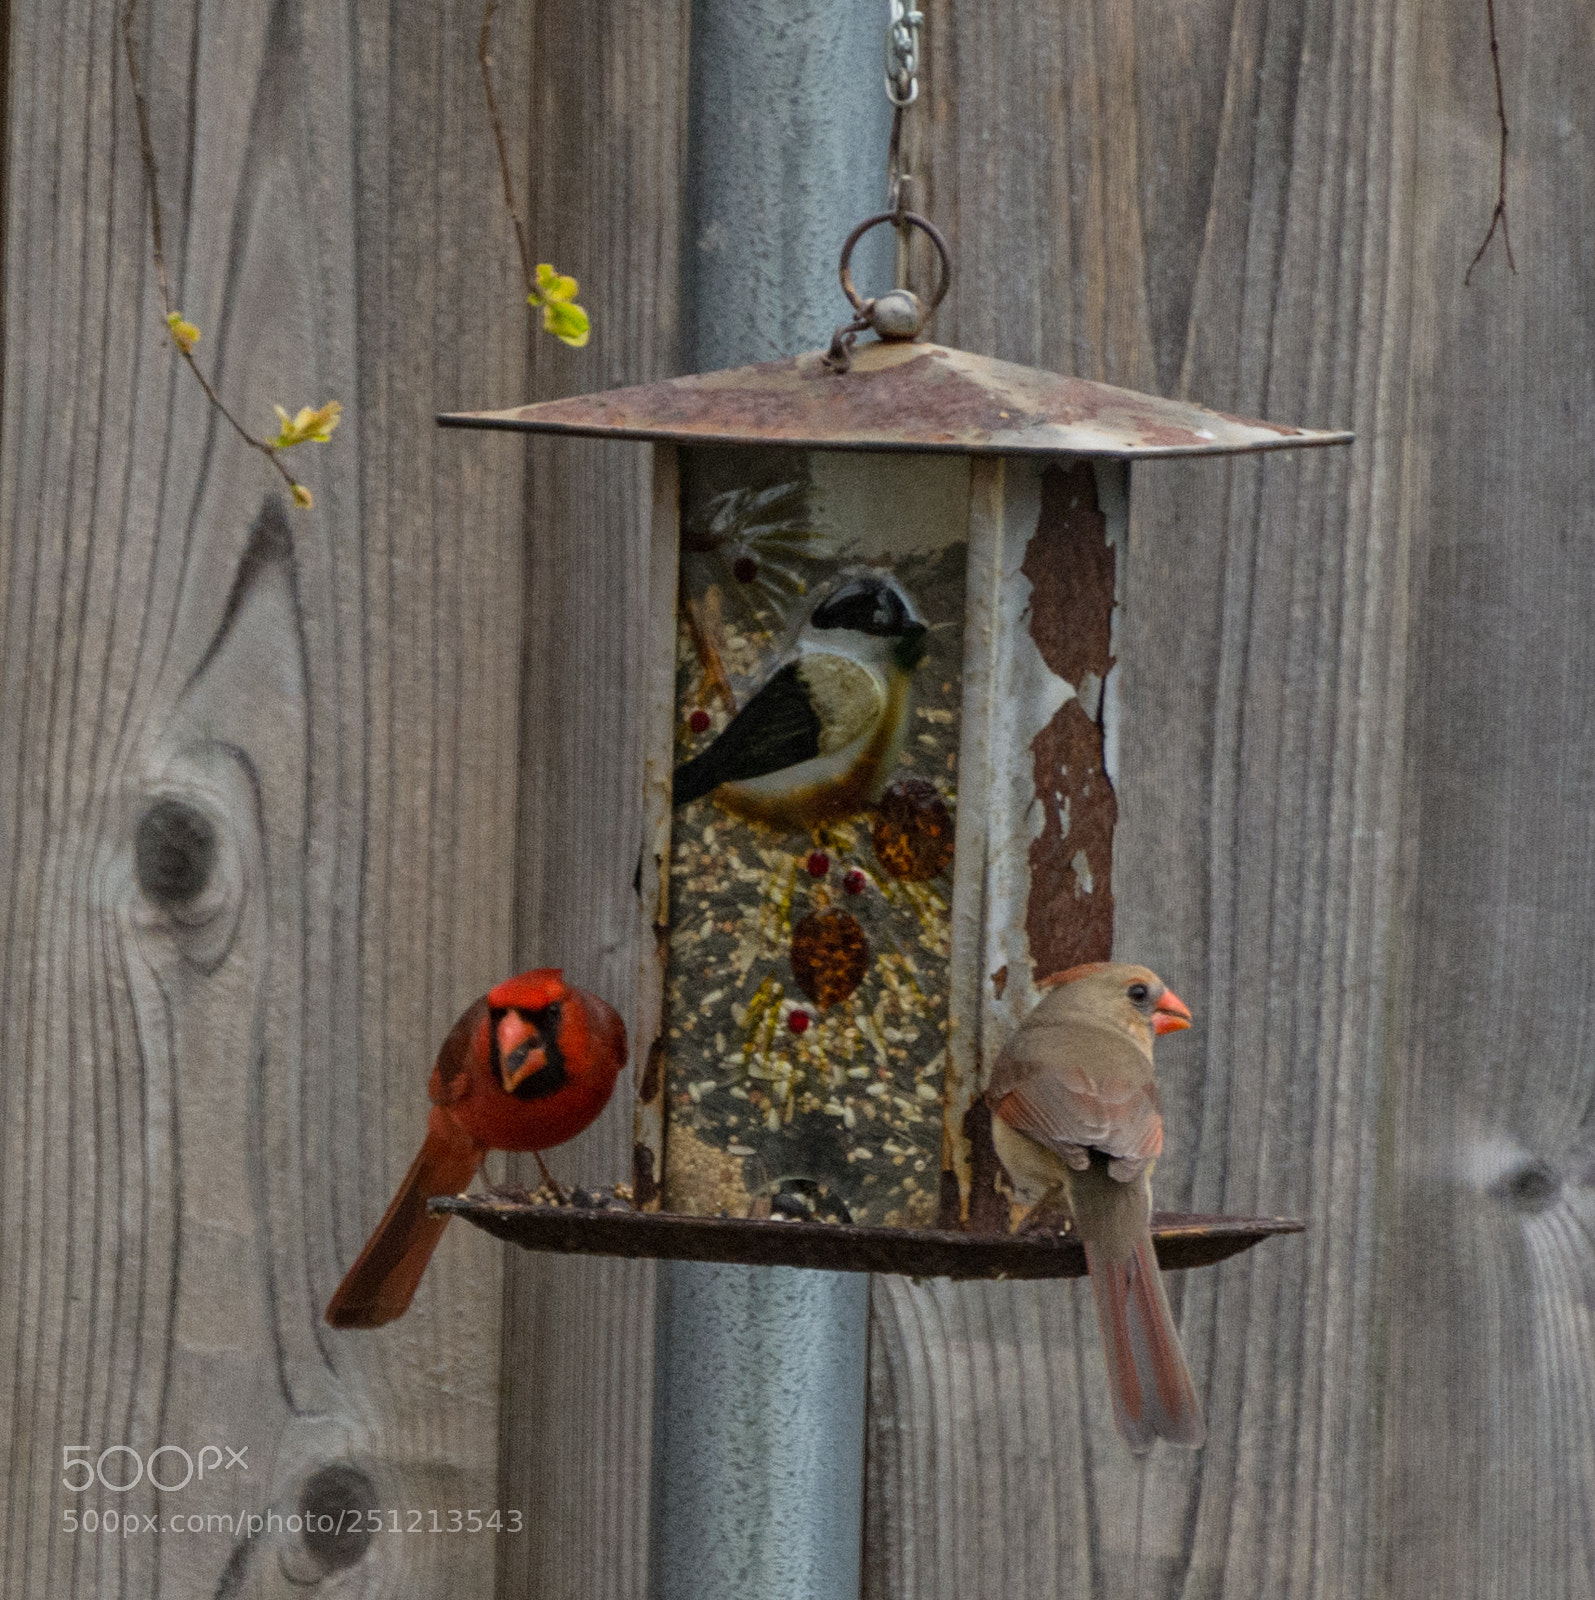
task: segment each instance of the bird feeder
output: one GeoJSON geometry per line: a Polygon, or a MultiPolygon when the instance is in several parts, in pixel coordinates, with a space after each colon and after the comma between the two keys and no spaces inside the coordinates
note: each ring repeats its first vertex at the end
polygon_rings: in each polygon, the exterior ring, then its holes
{"type": "MultiPolygon", "coordinates": [[[[1352,436],[1251,420],[898,336],[851,348],[855,332],[914,334],[924,315],[856,297],[861,316],[825,352],[507,410],[443,415],[443,425],[651,441],[654,467],[643,857],[640,884],[657,931],[646,961],[635,1124],[634,1211],[451,1200],[440,1204],[534,1248],[966,1276],[1066,1276],[1084,1271],[1080,1249],[1054,1229],[1018,1238],[979,1090],[1003,1040],[1037,999],[1037,979],[1112,954],[1121,600],[1133,461],[1336,445],[1352,436]]],[[[1160,1215],[1155,1231],[1164,1265],[1199,1265],[1299,1223],[1160,1215]]]]}

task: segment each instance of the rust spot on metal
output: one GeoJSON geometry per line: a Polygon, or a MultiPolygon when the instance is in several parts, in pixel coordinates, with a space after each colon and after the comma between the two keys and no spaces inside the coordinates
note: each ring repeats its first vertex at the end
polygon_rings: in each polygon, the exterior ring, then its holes
{"type": "Polygon", "coordinates": [[[1350,442],[1351,434],[1318,432],[1227,416],[1184,401],[1173,401],[925,343],[883,343],[859,347],[849,371],[841,377],[827,369],[822,351],[743,368],[493,412],[446,414],[438,419],[445,425],[672,440],[687,443],[766,443],[828,449],[921,450],[968,453],[1139,456],[1236,453],[1262,449],[1350,442]]]}
{"type": "Polygon", "coordinates": [[[636,1207],[642,1211],[648,1211],[657,1205],[660,1197],[660,1189],[655,1176],[655,1159],[653,1150],[646,1144],[639,1143],[634,1145],[633,1168],[633,1190],[636,1207]]]}
{"type": "Polygon", "coordinates": [[[639,1087],[638,1098],[645,1103],[652,1103],[660,1094],[663,1087],[663,1074],[668,1052],[662,1035],[654,1039],[649,1049],[645,1070],[639,1087]]]}
{"type": "Polygon", "coordinates": [[[1115,584],[1115,554],[1106,537],[1106,520],[1098,503],[1095,474],[1088,462],[1049,470],[1043,474],[1041,514],[1022,569],[1032,586],[1032,637],[1047,666],[1077,690],[1031,744],[1034,791],[1043,814],[1043,829],[1031,846],[1027,933],[1035,971],[1048,974],[1111,956],[1113,924],[1110,857],[1118,804],[1103,765],[1102,688],[1114,663],[1109,649],[1115,584]],[[1096,701],[1087,711],[1083,696],[1096,701]]]}
{"type": "Polygon", "coordinates": [[[1112,945],[1114,905],[1110,877],[1116,799],[1102,766],[1102,729],[1085,716],[1078,700],[1069,700],[1032,744],[1033,779],[1044,816],[1043,834],[1031,843],[1027,935],[1037,972],[1049,972],[1109,958],[1112,945]]]}
{"type": "Polygon", "coordinates": [[[990,975],[995,997],[1000,1000],[1005,992],[1009,974],[1009,967],[1005,964],[990,975]]]}
{"type": "Polygon", "coordinates": [[[1311,439],[1310,431],[1300,428],[1234,414],[1222,413],[1214,413],[1225,421],[1245,428],[1262,430],[1276,434],[1286,438],[1302,438],[1311,439]]]}
{"type": "Polygon", "coordinates": [[[1152,421],[1143,421],[1137,430],[1138,442],[1148,450],[1167,450],[1180,452],[1200,450],[1203,443],[1203,434],[1190,428],[1152,421]]]}
{"type": "MultiPolygon", "coordinates": [[[[588,1207],[451,1196],[429,1202],[432,1212],[460,1216],[495,1236],[526,1248],[560,1253],[800,1267],[972,1280],[1065,1278],[1085,1275],[1084,1251],[1077,1238],[1043,1234],[971,1233],[793,1220],[690,1216],[629,1210],[609,1203],[588,1207]]],[[[1275,1235],[1302,1232],[1306,1224],[1294,1219],[1200,1216],[1154,1212],[1152,1229],[1160,1267],[1175,1270],[1210,1265],[1275,1235]]]]}
{"type": "Polygon", "coordinates": [[[1098,502],[1095,471],[1087,461],[1064,467],[1051,467],[1043,473],[1040,517],[1021,569],[1031,585],[1031,635],[1047,666],[1079,691],[1087,673],[1103,682],[1110,667],[1111,616],[1115,590],[1115,552],[1107,540],[1107,522],[1098,502]]]}
{"type": "Polygon", "coordinates": [[[963,1118],[962,1131],[970,1149],[971,1181],[968,1217],[962,1217],[956,1173],[945,1171],[939,1220],[944,1228],[960,1228],[971,1233],[1007,1234],[1010,1223],[1009,1203],[1002,1187],[1006,1182],[1006,1174],[996,1153],[991,1135],[991,1113],[983,1099],[976,1099],[963,1118]]]}

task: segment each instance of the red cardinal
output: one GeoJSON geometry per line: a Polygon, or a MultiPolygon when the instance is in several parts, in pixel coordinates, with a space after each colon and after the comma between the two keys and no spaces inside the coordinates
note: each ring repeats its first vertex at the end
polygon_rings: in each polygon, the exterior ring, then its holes
{"type": "MultiPolygon", "coordinates": [[[[428,1198],[459,1193],[472,1179],[489,1149],[542,1152],[582,1132],[605,1108],[628,1053],[624,1024],[604,1000],[566,984],[560,969],[536,969],[506,981],[475,1002],[457,1021],[439,1052],[427,1089],[432,1102],[427,1137],[392,1203],[329,1303],[325,1320],[338,1329],[379,1327],[405,1312],[448,1219],[427,1213],[428,1198]]],[[[553,1182],[538,1153],[544,1177],[553,1182]]]]}
{"type": "Polygon", "coordinates": [[[1118,1427],[1134,1452],[1149,1450],[1156,1436],[1193,1448],[1205,1440],[1205,1424],[1161,1282],[1150,1230],[1150,1174],[1163,1145],[1161,1105],[1153,1078],[1153,1036],[1190,1027],[1191,1013],[1155,974],[1143,967],[1118,963],[1093,963],[1069,969],[1039,985],[1048,991],[1004,1047],[985,1095],[993,1115],[993,1142],[1022,1199],[1033,1201],[1060,1190],[1085,1248],[1118,1427]]]}

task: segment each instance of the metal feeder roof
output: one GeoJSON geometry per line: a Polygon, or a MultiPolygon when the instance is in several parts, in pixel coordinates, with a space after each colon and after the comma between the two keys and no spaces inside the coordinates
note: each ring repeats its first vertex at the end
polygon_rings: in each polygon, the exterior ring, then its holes
{"type": "Polygon", "coordinates": [[[1350,443],[1350,431],[1318,431],[1220,413],[1188,402],[1169,400],[923,342],[881,342],[858,347],[845,374],[832,371],[820,350],[761,364],[502,410],[440,414],[442,426],[668,441],[684,444],[764,444],[816,449],[982,454],[1092,455],[1130,459],[1227,454],[1350,443]]]}

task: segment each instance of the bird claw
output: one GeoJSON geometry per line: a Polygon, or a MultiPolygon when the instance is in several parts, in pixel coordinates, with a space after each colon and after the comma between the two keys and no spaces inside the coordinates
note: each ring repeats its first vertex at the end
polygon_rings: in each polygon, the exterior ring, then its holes
{"type": "Polygon", "coordinates": [[[540,1151],[532,1151],[541,1173],[544,1185],[551,1190],[558,1204],[564,1205],[572,1203],[572,1196],[566,1192],[553,1176],[544,1160],[540,1151]]]}
{"type": "Polygon", "coordinates": [[[1019,1225],[1018,1236],[1051,1239],[1071,1234],[1074,1230],[1072,1217],[1068,1211],[1066,1200],[1055,1187],[1040,1199],[1019,1225]]]}

